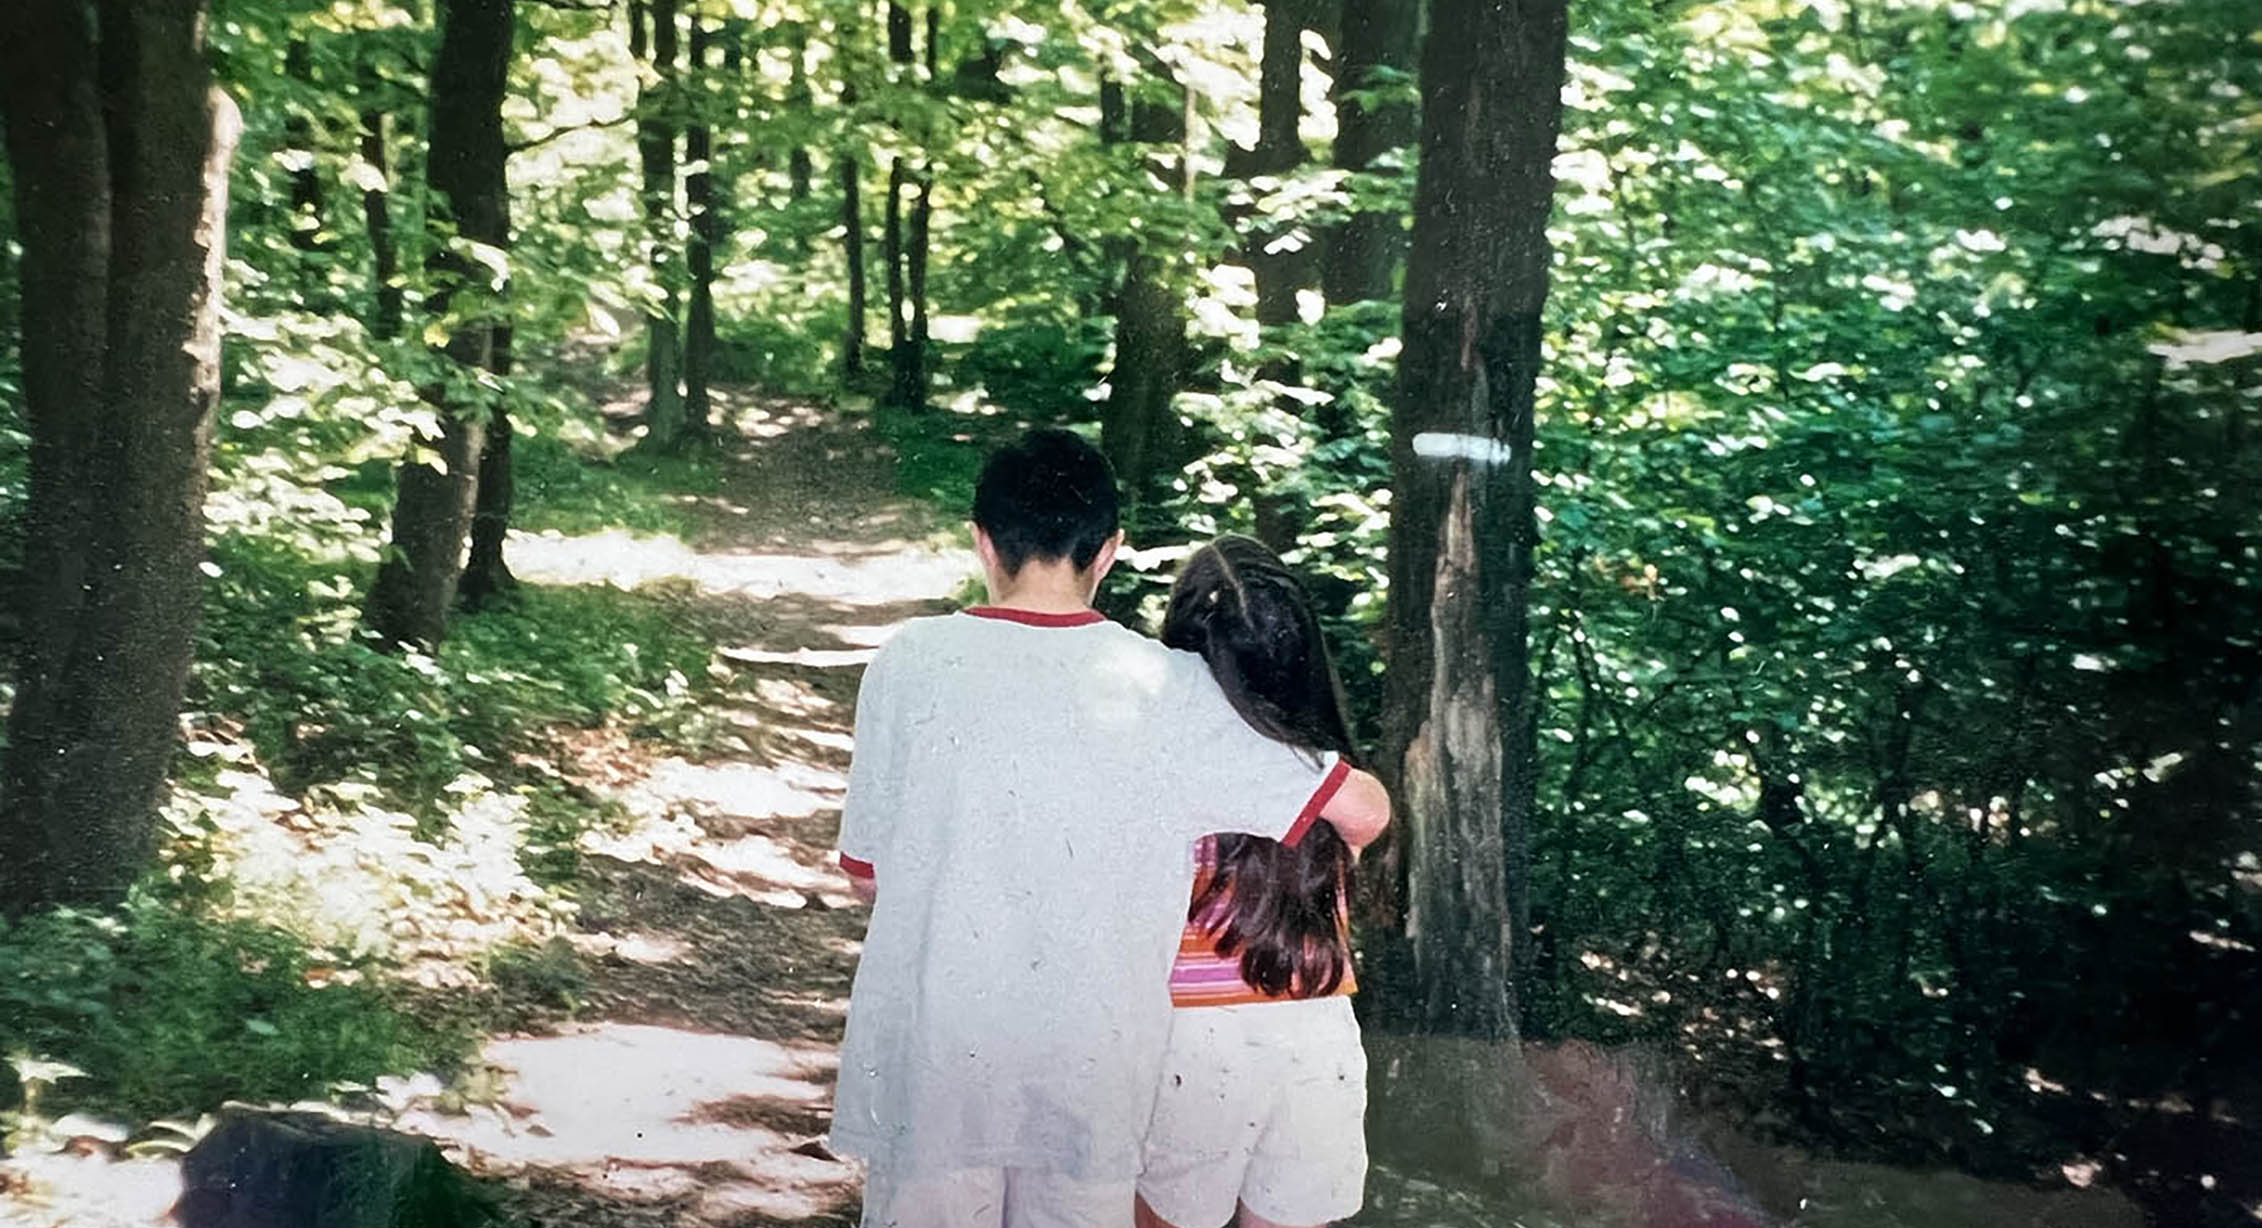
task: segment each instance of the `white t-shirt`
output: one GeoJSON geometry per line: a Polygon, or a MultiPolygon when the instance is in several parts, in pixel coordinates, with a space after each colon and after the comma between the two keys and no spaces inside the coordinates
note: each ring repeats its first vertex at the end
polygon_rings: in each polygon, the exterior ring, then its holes
{"type": "Polygon", "coordinates": [[[1098,618],[986,610],[912,621],[877,654],[862,683],[840,843],[844,863],[877,871],[878,897],[856,976],[842,1054],[832,1136],[836,1148],[902,1174],[1013,1166],[1094,1179],[1134,1177],[1170,1028],[1168,977],[1191,894],[1193,841],[1208,832],[1237,831],[1291,839],[1313,820],[1347,769],[1257,734],[1229,705],[1202,661],[1098,618]]]}

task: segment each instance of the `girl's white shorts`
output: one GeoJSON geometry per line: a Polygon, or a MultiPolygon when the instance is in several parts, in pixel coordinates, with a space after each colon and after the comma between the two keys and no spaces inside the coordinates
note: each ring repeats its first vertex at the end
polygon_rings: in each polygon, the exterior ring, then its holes
{"type": "Polygon", "coordinates": [[[1216,1228],[1234,1219],[1237,1202],[1278,1225],[1322,1225],[1354,1215],[1362,1205],[1367,1159],[1364,1137],[1367,1069],[1358,1026],[1347,995],[1328,998],[1176,1010],[1157,1106],[1144,1144],[1144,1171],[1137,1188],[1152,1210],[1178,1228],[1216,1228]]]}

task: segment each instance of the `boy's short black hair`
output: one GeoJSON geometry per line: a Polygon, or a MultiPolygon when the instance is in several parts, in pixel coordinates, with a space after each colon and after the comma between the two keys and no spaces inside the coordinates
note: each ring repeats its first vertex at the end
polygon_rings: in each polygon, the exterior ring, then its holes
{"type": "Polygon", "coordinates": [[[987,459],[976,486],[973,521],[988,535],[1008,576],[1015,574],[1030,560],[1069,560],[1080,571],[1092,566],[1100,550],[1119,528],[1119,501],[1112,467],[1102,453],[1073,431],[1042,427],[999,449],[987,459]]]}

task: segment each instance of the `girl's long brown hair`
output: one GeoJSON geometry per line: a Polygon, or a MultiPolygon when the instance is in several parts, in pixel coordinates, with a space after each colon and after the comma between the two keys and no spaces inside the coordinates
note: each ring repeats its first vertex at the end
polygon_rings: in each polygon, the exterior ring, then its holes
{"type": "MultiPolygon", "coordinates": [[[[1313,607],[1295,573],[1261,542],[1225,535],[1188,558],[1174,586],[1161,637],[1167,646],[1201,654],[1235,710],[1257,731],[1295,748],[1352,757],[1353,748],[1343,695],[1313,607]]],[[[1197,923],[1207,922],[1218,952],[1229,957],[1239,952],[1244,981],[1270,996],[1320,997],[1335,993],[1351,969],[1340,915],[1354,861],[1351,849],[1330,824],[1315,823],[1293,849],[1267,838],[1236,834],[1217,836],[1217,871],[1195,898],[1188,916],[1197,923]]]]}

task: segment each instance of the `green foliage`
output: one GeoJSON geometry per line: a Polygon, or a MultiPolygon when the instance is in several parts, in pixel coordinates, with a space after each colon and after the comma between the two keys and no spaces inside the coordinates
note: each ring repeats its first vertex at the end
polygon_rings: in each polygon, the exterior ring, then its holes
{"type": "Polygon", "coordinates": [[[1016,428],[992,407],[976,405],[961,409],[910,410],[881,406],[872,410],[874,425],[898,457],[897,484],[902,493],[926,499],[952,516],[963,518],[971,516],[976,481],[987,452],[1016,428]]]}
{"type": "Polygon", "coordinates": [[[528,532],[554,532],[572,535],[618,530],[642,534],[667,534],[690,541],[699,529],[687,505],[717,493],[720,472],[713,457],[694,452],[668,456],[630,449],[608,460],[594,459],[585,449],[548,434],[519,439],[514,446],[514,470],[520,504],[513,525],[528,532]]]}
{"type": "MultiPolygon", "coordinates": [[[[1536,1021],[1544,1031],[1675,1040],[1785,1096],[1804,1132],[1887,1154],[2017,1169],[2072,1119],[2101,1139],[2108,1115],[2034,1083],[2148,1096],[2181,1085],[2254,1008],[2250,963],[2262,926],[2244,882],[2257,796],[2252,734],[2233,733],[2255,678],[2257,453],[2225,430],[2256,369],[2193,338],[2252,329],[2255,251],[2236,212],[2254,191],[2251,125],[2182,126],[2219,104],[2228,13],[2040,6],[1963,25],[1921,7],[1839,21],[1819,7],[1777,17],[1722,3],[1660,13],[1628,5],[1590,9],[1575,43],[1540,454],[1545,540],[1534,629],[1549,701],[1542,718],[1543,820],[1535,827],[1536,1021]],[[2173,1037],[2112,1021],[2177,1019],[2173,1037]]],[[[2231,71],[2248,113],[2258,73],[2250,54],[2231,71]]]]}
{"type": "Polygon", "coordinates": [[[1110,324],[1104,318],[1082,317],[1065,321],[1037,316],[1033,318],[1012,319],[984,328],[953,365],[953,378],[962,385],[981,388],[990,402],[1019,413],[1050,418],[1073,412],[1102,380],[1102,364],[1110,342],[1110,324]]]}
{"type": "Polygon", "coordinates": [[[226,1099],[292,1100],[344,1083],[368,1083],[383,1074],[454,1060],[466,1051],[464,1036],[422,1022],[360,969],[269,927],[210,919],[153,899],[138,898],[117,913],[51,912],[0,925],[0,1017],[8,1020],[0,1045],[11,1060],[61,1062],[82,1073],[59,1081],[36,1106],[44,1113],[83,1107],[145,1119],[210,1111],[226,1099]]]}
{"type": "Polygon", "coordinates": [[[719,339],[714,378],[721,382],[749,385],[784,394],[817,395],[831,390],[837,366],[837,346],[805,326],[759,318],[746,318],[732,324],[729,334],[719,339]]]}
{"type": "Polygon", "coordinates": [[[506,995],[552,1009],[570,1011],[577,1009],[589,986],[589,978],[574,947],[562,938],[538,945],[519,943],[504,946],[489,957],[488,974],[497,989],[506,995]]]}
{"type": "Polygon", "coordinates": [[[1138,541],[1162,553],[1145,567],[1134,563],[1130,583],[1141,618],[1151,625],[1157,619],[1183,547],[1228,531],[1257,535],[1276,545],[1299,570],[1320,609],[1358,728],[1373,746],[1381,716],[1381,619],[1387,582],[1389,448],[1387,404],[1395,377],[1396,308],[1381,302],[1331,309],[1317,324],[1285,327],[1264,347],[1228,358],[1220,367],[1217,391],[1182,394],[1177,404],[1199,433],[1203,454],[1169,483],[1169,496],[1138,512],[1138,541]],[[1265,377],[1268,371],[1296,372],[1295,380],[1265,377]]]}
{"type": "Polygon", "coordinates": [[[704,681],[711,647],[681,627],[666,599],[601,588],[529,588],[508,606],[461,621],[437,654],[379,651],[355,631],[352,579],[258,538],[223,537],[213,544],[218,575],[211,585],[198,677],[210,709],[239,722],[288,792],[339,780],[369,780],[412,809],[429,814],[464,778],[505,776],[512,752],[538,749],[547,729],[562,723],[593,725],[610,718],[646,725],[688,718],[694,680],[704,681]]]}

